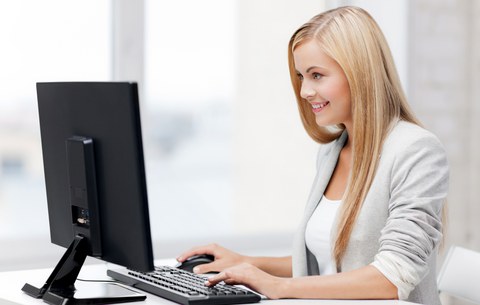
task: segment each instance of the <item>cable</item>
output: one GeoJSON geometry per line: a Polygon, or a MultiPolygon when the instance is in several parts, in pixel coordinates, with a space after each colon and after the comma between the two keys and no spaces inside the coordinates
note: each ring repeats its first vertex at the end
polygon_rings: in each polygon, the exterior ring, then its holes
{"type": "Polygon", "coordinates": [[[90,282],[105,283],[119,283],[118,281],[114,280],[104,280],[96,279],[98,280],[93,279],[95,280],[90,280],[77,278],[78,281],[86,282],[90,282]]]}

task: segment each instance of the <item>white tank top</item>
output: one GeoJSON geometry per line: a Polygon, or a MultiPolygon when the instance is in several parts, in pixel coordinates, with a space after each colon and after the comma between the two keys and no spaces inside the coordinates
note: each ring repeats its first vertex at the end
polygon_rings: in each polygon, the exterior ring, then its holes
{"type": "Polygon", "coordinates": [[[337,211],[341,203],[341,200],[330,200],[324,196],[323,196],[314,212],[310,218],[307,224],[305,236],[307,248],[315,257],[318,263],[320,275],[332,274],[336,273],[335,263],[332,254],[332,242],[331,234],[337,211]]]}

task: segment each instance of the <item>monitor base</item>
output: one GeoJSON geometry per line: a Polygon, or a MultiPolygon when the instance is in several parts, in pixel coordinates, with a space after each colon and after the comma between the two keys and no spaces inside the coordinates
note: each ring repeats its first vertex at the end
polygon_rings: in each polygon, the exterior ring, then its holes
{"type": "Polygon", "coordinates": [[[38,288],[26,283],[22,289],[27,294],[34,298],[41,298],[46,302],[53,305],[95,305],[142,301],[146,299],[146,296],[114,283],[104,283],[95,291],[90,283],[83,289],[77,290],[75,286],[76,281],[81,268],[87,256],[88,250],[88,243],[82,236],[77,235],[70,245],[49,277],[44,285],[40,288],[38,288]],[[87,291],[91,295],[95,297],[83,297],[87,291]]]}
{"type": "Polygon", "coordinates": [[[52,292],[46,292],[42,299],[46,302],[53,305],[89,305],[112,304],[141,301],[145,300],[146,296],[114,283],[104,283],[100,284],[96,283],[88,283],[83,286],[78,288],[73,295],[63,295],[52,292]]]}

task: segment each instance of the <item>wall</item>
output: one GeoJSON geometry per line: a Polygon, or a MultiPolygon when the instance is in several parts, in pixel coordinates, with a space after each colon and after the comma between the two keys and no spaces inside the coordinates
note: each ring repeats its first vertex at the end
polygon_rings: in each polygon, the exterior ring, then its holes
{"type": "Polygon", "coordinates": [[[322,1],[300,0],[302,1],[254,0],[238,1],[239,34],[238,47],[238,84],[234,112],[235,161],[234,168],[234,204],[236,208],[235,225],[244,233],[289,232],[294,230],[303,211],[314,175],[315,154],[317,146],[307,135],[301,123],[289,77],[287,58],[287,47],[290,37],[299,26],[324,9],[322,1]]]}
{"type": "Polygon", "coordinates": [[[480,138],[478,134],[480,127],[478,120],[480,113],[479,101],[480,57],[478,37],[480,33],[479,18],[480,14],[478,1],[471,0],[453,1],[446,0],[438,1],[410,1],[409,38],[409,96],[412,105],[426,126],[437,134],[444,144],[447,151],[451,168],[451,182],[449,200],[449,214],[448,243],[453,243],[480,250],[480,229],[478,223],[479,210],[478,199],[480,195],[480,138]]]}
{"type": "MultiPolygon", "coordinates": [[[[480,226],[478,220],[480,216],[480,138],[479,134],[480,130],[480,91],[479,87],[480,81],[480,2],[475,0],[443,0],[437,1],[418,0],[409,2],[409,65],[408,81],[410,102],[420,118],[429,129],[436,133],[444,144],[447,152],[451,169],[448,203],[448,222],[445,249],[454,243],[480,252],[480,226]]],[[[443,296],[447,304],[468,304],[459,300],[449,299],[443,296]]]]}

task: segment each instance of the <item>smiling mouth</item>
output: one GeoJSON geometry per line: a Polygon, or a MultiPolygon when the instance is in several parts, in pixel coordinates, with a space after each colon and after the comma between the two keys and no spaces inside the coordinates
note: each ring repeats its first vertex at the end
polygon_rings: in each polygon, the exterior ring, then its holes
{"type": "Polygon", "coordinates": [[[312,104],[312,109],[314,113],[318,113],[318,112],[322,111],[325,106],[329,105],[329,101],[325,101],[327,102],[320,103],[316,103],[312,104]]]}

